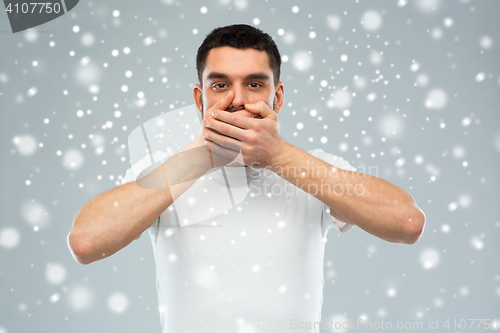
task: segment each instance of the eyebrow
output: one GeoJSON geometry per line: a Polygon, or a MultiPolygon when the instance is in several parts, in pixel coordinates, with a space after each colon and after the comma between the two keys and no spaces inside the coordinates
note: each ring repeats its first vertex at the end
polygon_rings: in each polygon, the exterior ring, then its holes
{"type": "MultiPolygon", "coordinates": [[[[270,76],[264,73],[255,73],[245,76],[245,79],[255,79],[266,80],[270,80],[270,76]]],[[[211,72],[207,77],[208,80],[219,79],[227,79],[229,78],[228,75],[218,72],[211,72]]]]}

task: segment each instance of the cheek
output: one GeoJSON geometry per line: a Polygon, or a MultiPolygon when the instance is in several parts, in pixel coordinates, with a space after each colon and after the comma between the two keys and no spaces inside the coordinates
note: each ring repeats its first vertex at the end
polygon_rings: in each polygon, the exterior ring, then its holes
{"type": "MultiPolygon", "coordinates": [[[[274,106],[276,97],[275,95],[275,91],[273,90],[269,90],[271,91],[267,91],[266,95],[267,99],[267,104],[270,106],[274,106]]],[[[274,107],[273,108],[274,110],[274,107]]]]}
{"type": "Polygon", "coordinates": [[[275,103],[276,99],[274,94],[270,96],[267,104],[274,110],[275,108],[275,103]]]}
{"type": "Polygon", "coordinates": [[[210,93],[211,92],[206,92],[203,97],[202,100],[202,104],[205,105],[205,110],[209,109],[210,108],[217,102],[218,98],[217,98],[210,93]]]}
{"type": "Polygon", "coordinates": [[[269,107],[273,107],[275,101],[275,97],[274,94],[269,93],[271,92],[265,91],[267,92],[260,93],[253,96],[249,102],[250,103],[255,103],[260,101],[264,101],[269,107]]]}

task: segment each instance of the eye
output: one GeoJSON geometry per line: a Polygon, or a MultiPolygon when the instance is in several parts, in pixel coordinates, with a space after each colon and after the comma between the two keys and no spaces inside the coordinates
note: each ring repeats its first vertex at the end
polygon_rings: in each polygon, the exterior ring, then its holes
{"type": "Polygon", "coordinates": [[[259,83],[250,83],[249,86],[253,88],[257,88],[263,86],[259,83]]]}
{"type": "Polygon", "coordinates": [[[227,87],[227,85],[223,83],[216,83],[218,84],[214,84],[212,87],[215,89],[222,89],[226,87],[227,87]]]}

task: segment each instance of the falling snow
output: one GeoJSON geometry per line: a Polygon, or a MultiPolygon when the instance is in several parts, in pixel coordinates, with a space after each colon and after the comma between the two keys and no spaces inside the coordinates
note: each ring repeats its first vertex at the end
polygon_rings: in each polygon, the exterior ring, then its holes
{"type": "MultiPolygon", "coordinates": [[[[94,318],[117,325],[115,331],[130,329],[130,321],[141,322],[147,332],[156,330],[158,315],[171,310],[157,303],[154,258],[146,236],[113,256],[85,267],[75,262],[67,246],[67,236],[79,209],[92,198],[119,185],[131,163],[129,136],[138,126],[159,115],[193,104],[190,93],[197,82],[195,63],[197,48],[209,30],[230,21],[252,24],[273,36],[280,50],[282,63],[280,79],[285,87],[285,102],[279,113],[281,137],[304,150],[319,148],[345,159],[361,173],[378,176],[408,191],[427,216],[423,237],[412,246],[387,242],[356,226],[347,236],[330,229],[323,262],[300,262],[311,271],[324,265],[323,318],[337,322],[353,320],[422,321],[450,318],[496,318],[500,295],[498,183],[500,67],[498,16],[499,4],[464,0],[399,0],[376,5],[358,0],[334,4],[286,3],[271,0],[257,4],[248,0],[223,0],[194,4],[183,1],[162,0],[131,9],[122,4],[82,3],[56,22],[11,35],[4,33],[0,71],[0,105],[2,112],[2,218],[0,232],[0,282],[1,304],[0,333],[46,331],[96,330],[89,324],[94,318]]],[[[174,270],[184,266],[187,256],[202,255],[202,260],[181,279],[186,289],[209,293],[233,283],[250,283],[266,277],[280,262],[270,262],[270,256],[249,259],[246,253],[239,253],[243,242],[266,236],[257,247],[277,251],[274,241],[294,227],[279,208],[274,221],[262,230],[246,225],[235,229],[224,244],[213,244],[213,232],[230,229],[225,227],[190,228],[194,236],[185,240],[194,244],[211,244],[218,255],[197,254],[193,244],[184,253],[174,246],[165,248],[165,262],[174,270]],[[241,265],[230,274],[216,261],[230,253],[241,254],[241,265]],[[234,282],[226,276],[239,276],[234,282]]],[[[282,300],[284,307],[316,299],[308,281],[298,293],[289,275],[267,285],[266,298],[282,300]]],[[[253,333],[269,331],[245,312],[232,319],[218,313],[225,322],[232,323],[232,332],[253,333]]],[[[160,235],[175,244],[183,229],[161,226],[160,235]]],[[[210,308],[225,300],[238,306],[233,294],[212,294],[210,308]]],[[[197,197],[187,201],[195,209],[202,203],[197,197]]],[[[250,214],[242,203],[236,212],[250,214]]]]}

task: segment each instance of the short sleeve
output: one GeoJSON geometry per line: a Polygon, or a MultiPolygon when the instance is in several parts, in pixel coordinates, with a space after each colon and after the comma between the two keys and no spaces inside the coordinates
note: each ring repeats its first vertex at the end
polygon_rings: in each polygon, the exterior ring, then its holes
{"type": "MultiPolygon", "coordinates": [[[[321,148],[308,151],[308,153],[322,160],[336,168],[351,171],[356,172],[356,168],[350,165],[347,161],[340,157],[329,153],[324,152],[321,148]]],[[[341,233],[346,233],[351,230],[354,225],[340,221],[333,217],[330,213],[330,208],[325,204],[321,201],[322,211],[322,226],[326,227],[327,229],[332,227],[336,229],[341,233]]]]}
{"type": "MultiPolygon", "coordinates": [[[[121,185],[129,183],[136,180],[139,174],[152,165],[151,159],[152,158],[148,155],[143,158],[131,166],[131,168],[127,169],[125,175],[121,181],[121,185]]],[[[161,151],[156,151],[153,157],[155,161],[159,161],[164,160],[167,156],[167,154],[161,151]]],[[[137,240],[142,236],[140,235],[134,240],[137,240]]]]}

